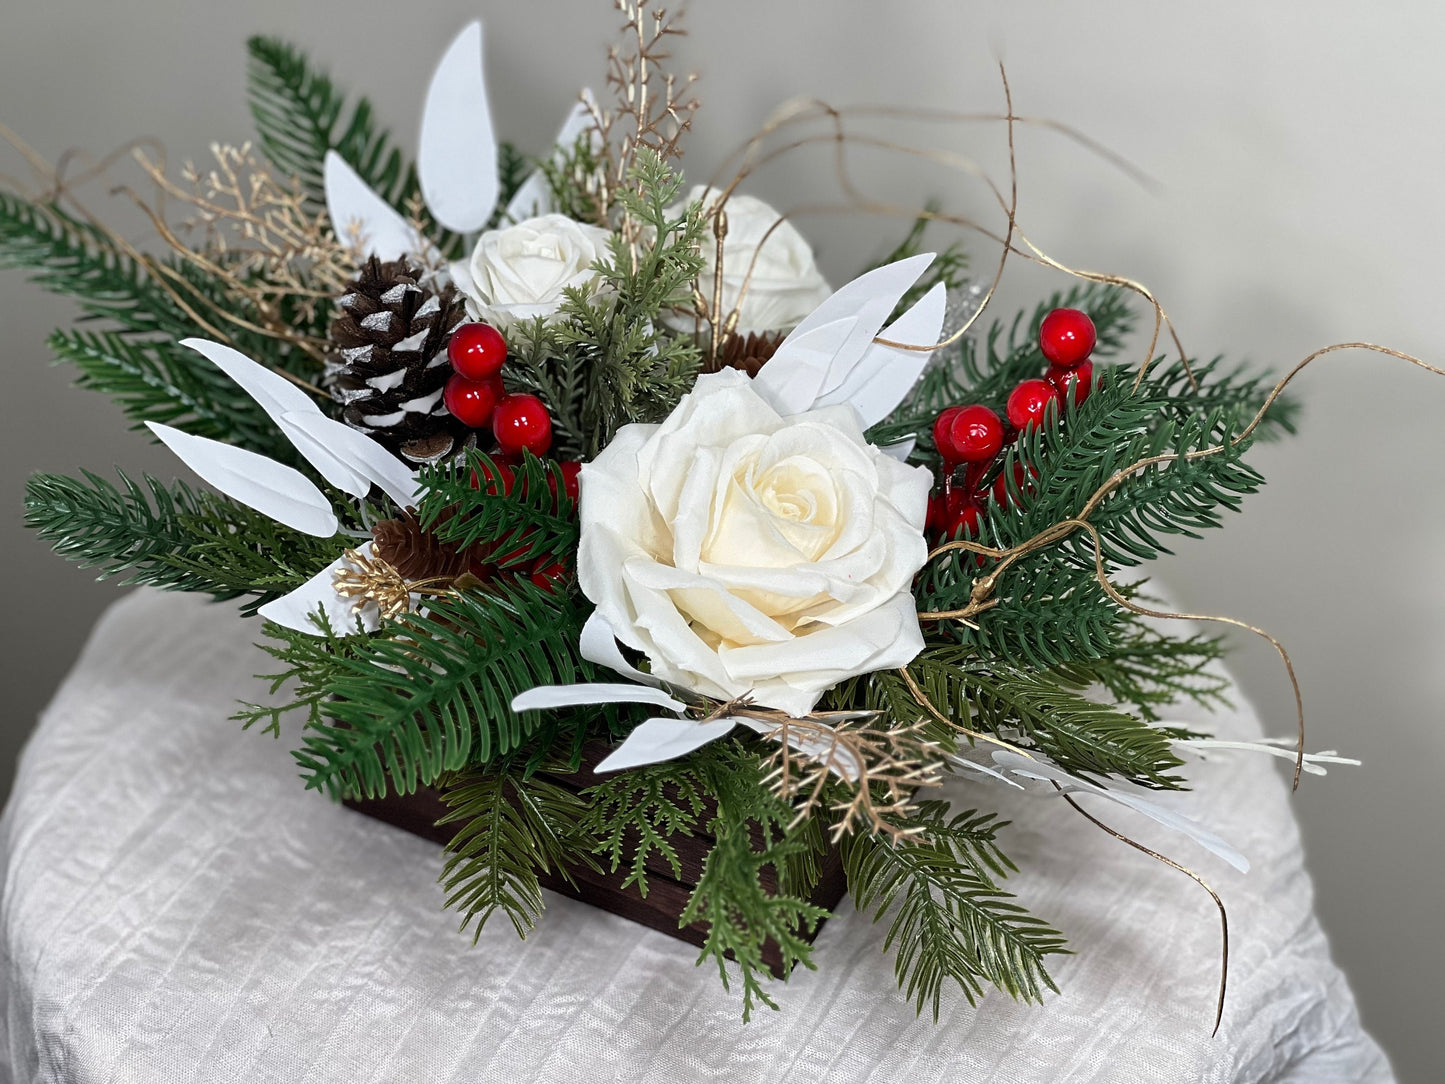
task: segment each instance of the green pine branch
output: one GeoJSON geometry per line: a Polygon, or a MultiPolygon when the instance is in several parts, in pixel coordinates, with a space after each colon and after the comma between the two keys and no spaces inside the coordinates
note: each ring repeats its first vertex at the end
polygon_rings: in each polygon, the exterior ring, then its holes
{"type": "Polygon", "coordinates": [[[147,475],[138,483],[119,471],[120,487],[86,470],[84,480],[39,473],[27,480],[26,523],[64,557],[86,568],[98,568],[100,578],[121,577],[121,584],[143,584],[164,589],[203,592],[219,599],[246,598],[246,613],[293,589],[333,560],[339,550],[335,542],[301,534],[222,496],[192,490],[179,481],[168,486],[147,475]]]}
{"type": "Polygon", "coordinates": [[[486,454],[470,450],[462,461],[428,467],[421,472],[422,497],[419,508],[420,523],[442,540],[464,549],[484,542],[492,553],[488,561],[504,569],[521,567],[544,557],[571,563],[574,559],[580,533],[574,503],[567,495],[559,465],[525,453],[521,462],[504,470],[486,454]]]}
{"type": "Polygon", "coordinates": [[[288,460],[292,458],[290,447],[258,404],[220,370],[193,351],[171,340],[141,339],[113,331],[56,330],[46,342],[57,359],[73,365],[80,374],[76,385],[102,393],[114,401],[137,426],[149,420],[179,427],[188,432],[288,460]]]}
{"type": "Polygon", "coordinates": [[[420,785],[431,785],[445,772],[454,772],[518,750],[538,727],[539,713],[515,714],[509,706],[514,696],[534,686],[592,680],[593,668],[578,655],[578,637],[584,614],[571,597],[550,594],[518,582],[492,594],[470,593],[429,601],[427,613],[406,615],[370,637],[355,637],[346,653],[334,654],[324,638],[287,638],[284,654],[291,668],[308,671],[313,685],[326,687],[336,699],[318,719],[303,698],[293,705],[307,708],[310,723],[296,758],[309,788],[374,797],[412,793],[420,785]]]}
{"type": "MultiPolygon", "coordinates": [[[[297,178],[310,200],[318,207],[324,206],[324,158],[329,149],[337,152],[379,196],[403,214],[418,213],[423,219],[429,239],[451,258],[464,256],[464,238],[437,227],[422,201],[416,169],[379,124],[372,104],[363,96],[349,106],[345,95],[324,72],[316,70],[301,50],[275,37],[255,36],[248,41],[248,100],[263,151],[284,176],[297,178]]],[[[505,207],[530,172],[530,163],[509,143],[498,145],[499,197],[489,227],[495,227],[504,217],[505,207]]]]}
{"type": "Polygon", "coordinates": [[[1158,721],[1162,710],[1186,700],[1209,709],[1228,708],[1231,683],[1213,664],[1223,657],[1226,648],[1221,638],[1205,636],[1172,637],[1139,623],[1133,623],[1128,634],[1112,646],[1107,656],[1079,660],[1056,667],[1051,673],[1064,683],[1080,690],[1096,685],[1103,687],[1118,704],[1130,707],[1148,722],[1158,721]]]}
{"type": "Polygon", "coordinates": [[[76,299],[86,317],[107,319],[129,334],[185,335],[194,332],[195,324],[132,256],[117,249],[103,233],[51,204],[35,203],[0,189],[0,268],[19,269],[44,290],[76,299]]]}
{"type": "Polygon", "coordinates": [[[971,810],[947,819],[947,803],[923,802],[908,823],[925,831],[897,845],[870,835],[852,835],[844,840],[844,863],[851,895],[860,913],[872,912],[875,923],[890,911],[893,917],[883,947],[896,951],[895,971],[899,984],[920,1014],[930,1004],[937,1023],[945,984],[956,983],[971,1005],[983,996],[985,982],[1023,1001],[1040,1001],[1044,990],[1057,990],[1045,967],[1045,957],[1065,951],[1062,935],[1012,901],[1014,896],[997,885],[1012,867],[999,849],[995,837],[1002,824],[971,810]]]}
{"type": "Polygon", "coordinates": [[[966,335],[926,371],[918,386],[890,418],[869,430],[869,441],[881,446],[916,436],[915,461],[935,463],[938,458],[932,435],[933,423],[942,409],[971,402],[991,406],[1002,418],[1008,394],[1020,380],[1041,376],[1048,364],[1037,345],[1038,328],[1047,313],[1057,307],[1074,307],[1088,312],[1095,323],[1098,338],[1094,357],[1102,359],[1116,354],[1134,328],[1134,318],[1122,289],[1087,283],[1053,295],[1030,311],[1021,311],[1009,325],[994,322],[983,339],[966,335]]]}
{"type": "Polygon", "coordinates": [[[328,150],[336,150],[382,198],[399,208],[420,191],[414,170],[378,123],[371,103],[363,97],[348,109],[344,95],[325,74],[313,69],[303,51],[279,39],[259,35],[248,40],[248,100],[263,151],[285,176],[297,178],[316,206],[324,206],[324,157],[328,150]]]}
{"type": "MultiPolygon", "coordinates": [[[[1171,742],[1175,735],[1113,706],[1092,701],[1051,674],[1029,672],[966,648],[930,647],[908,664],[908,672],[934,706],[961,727],[1002,736],[1012,742],[1041,751],[1066,770],[1124,778],[1148,787],[1179,788],[1183,783],[1175,772],[1183,763],[1173,752],[1171,742]]],[[[870,675],[866,706],[886,711],[900,723],[926,716],[902,678],[891,670],[870,675]]]]}
{"type": "Polygon", "coordinates": [[[552,871],[571,882],[571,868],[581,865],[598,868],[590,855],[591,839],[581,826],[589,810],[586,802],[568,789],[535,776],[527,778],[520,771],[471,769],[448,781],[442,795],[449,809],[438,825],[457,824],[461,826],[447,845],[447,860],[440,877],[446,895],[445,906],[462,912],[461,930],[475,923],[474,940],[479,938],[487,920],[498,911],[506,915],[523,940],[545,908],[538,873],[552,871]]]}

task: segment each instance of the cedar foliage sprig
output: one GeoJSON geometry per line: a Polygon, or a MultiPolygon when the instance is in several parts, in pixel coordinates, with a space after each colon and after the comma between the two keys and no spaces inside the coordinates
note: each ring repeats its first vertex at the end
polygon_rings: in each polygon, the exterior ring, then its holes
{"type": "Polygon", "coordinates": [[[772,894],[762,886],[760,874],[763,867],[795,867],[798,858],[812,848],[810,842],[792,821],[792,809],[763,786],[755,755],[737,742],[722,741],[709,746],[694,760],[705,792],[715,802],[716,812],[706,824],[715,841],[678,923],[706,922],[709,928],[698,961],[712,960],[725,987],[732,989],[731,965],[740,980],[745,1023],[757,1005],[778,1008],[765,984],[772,975],[763,954],[766,943],[772,940],[780,955],[784,977],[798,964],[813,970],[812,945],[800,932],[813,930],[830,913],[782,885],[772,894]]]}
{"type": "Polygon", "coordinates": [[[701,825],[703,811],[702,782],[689,762],[646,765],[611,777],[588,789],[587,829],[595,841],[593,851],[608,862],[612,873],[626,866],[629,870],[620,887],[636,886],[643,898],[648,893],[647,870],[649,861],[665,862],[676,880],[683,877],[679,857],[670,837],[693,834],[701,825]]]}
{"type": "Polygon", "coordinates": [[[689,304],[692,284],[704,264],[699,248],[706,228],[698,204],[673,211],[683,179],[652,151],[642,148],[629,175],[630,186],[617,191],[618,203],[642,229],[642,238],[630,243],[616,232],[609,238],[607,255],[594,266],[600,288],[590,291],[569,287],[555,334],[555,354],[585,365],[588,385],[573,426],[580,435],[584,455],[591,459],[607,445],[620,427],[631,422],[659,422],[694,385],[701,356],[691,337],[670,331],[662,321],[667,312],[689,304]]]}

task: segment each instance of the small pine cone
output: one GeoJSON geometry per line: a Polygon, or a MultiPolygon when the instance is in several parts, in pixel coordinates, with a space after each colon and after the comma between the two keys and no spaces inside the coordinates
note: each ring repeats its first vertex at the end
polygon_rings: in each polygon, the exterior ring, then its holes
{"type": "Polygon", "coordinates": [[[327,367],[327,381],[333,397],[344,405],[343,419],[413,464],[437,462],[454,455],[471,441],[471,432],[446,410],[442,393],[452,370],[445,350],[451,331],[466,318],[460,295],[449,282],[436,289],[422,282],[422,271],[404,259],[384,263],[373,255],[337,302],[338,314],[330,329],[332,356],[327,367]]]}
{"type": "Polygon", "coordinates": [[[394,568],[403,579],[409,582],[437,578],[454,578],[468,571],[472,562],[468,553],[451,543],[442,541],[434,532],[424,530],[414,513],[404,512],[401,518],[374,523],[372,530],[375,555],[394,568]]]}
{"type": "Polygon", "coordinates": [[[731,334],[725,341],[718,360],[719,368],[735,368],[755,377],[767,361],[771,358],[786,336],[781,332],[753,332],[745,335],[731,334]]]}

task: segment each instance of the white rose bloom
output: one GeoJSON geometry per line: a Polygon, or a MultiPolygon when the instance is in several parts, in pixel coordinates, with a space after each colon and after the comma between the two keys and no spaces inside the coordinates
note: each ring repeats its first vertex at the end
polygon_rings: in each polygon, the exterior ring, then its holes
{"type": "Polygon", "coordinates": [[[579,573],[581,587],[620,641],[646,654],[655,678],[722,700],[751,694],[755,701],[799,717],[811,711],[824,691],[852,675],[905,665],[924,648],[910,585],[928,552],[922,531],[931,479],[927,469],[906,466],[865,442],[855,409],[843,404],[783,418],[757,393],[746,374],[728,370],[703,376],[662,425],[629,424],[581,474],[579,573]]]}
{"type": "Polygon", "coordinates": [[[591,265],[605,254],[609,231],[556,214],[545,214],[502,229],[483,232],[468,263],[453,265],[453,277],[458,287],[468,296],[471,314],[504,327],[517,320],[552,316],[561,308],[566,287],[585,287],[596,278],[591,265]]]}
{"type": "MultiPolygon", "coordinates": [[[[727,233],[723,243],[722,317],[739,305],[739,296],[750,267],[753,273],[741,302],[737,331],[742,334],[792,329],[832,292],[817,267],[812,250],[797,228],[763,200],[733,193],[726,202],[727,233]]],[[[705,263],[697,285],[710,306],[715,292],[716,247],[710,231],[702,253],[705,263]]],[[[720,194],[700,185],[689,193],[688,202],[702,202],[706,211],[720,194]]]]}

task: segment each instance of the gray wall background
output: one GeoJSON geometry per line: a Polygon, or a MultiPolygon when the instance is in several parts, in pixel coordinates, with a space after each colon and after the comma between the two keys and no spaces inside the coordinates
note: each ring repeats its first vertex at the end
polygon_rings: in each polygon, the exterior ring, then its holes
{"type": "MultiPolygon", "coordinates": [[[[1282,368],[1327,342],[1367,338],[1441,361],[1442,135],[1444,7],[1421,0],[1260,5],[1242,0],[1189,5],[1103,0],[1089,4],[704,1],[694,3],[677,66],[699,70],[704,101],[686,164],[700,179],[782,99],[807,92],[839,103],[898,102],[972,110],[1001,108],[994,57],[1006,59],[1019,112],[1067,121],[1131,158],[1161,183],[1153,192],[1045,131],[1020,133],[1021,222],[1034,240],[1061,260],[1147,281],[1170,309],[1192,353],[1226,352],[1282,368]]],[[[1317,886],[1319,910],[1365,1014],[1406,1080],[1438,1079],[1438,975],[1445,971],[1439,904],[1445,880],[1436,785],[1445,756],[1440,709],[1445,649],[1445,511],[1439,501],[1445,383],[1390,360],[1355,354],[1324,360],[1296,386],[1307,407],[1301,437],[1256,453],[1271,483],[1223,533],[1186,547],[1157,571],[1185,605],[1264,624],[1293,649],[1310,714],[1310,745],[1362,755],[1365,767],[1307,781],[1295,801],[1317,886]]],[[[175,161],[204,156],[209,141],[246,139],[243,37],[264,30],[301,42],[346,85],[366,86],[383,118],[412,144],[426,76],[444,44],[467,17],[484,15],[494,116],[502,136],[541,151],[581,82],[597,83],[616,17],[602,0],[311,3],[51,0],[44,4],[7,3],[0,49],[0,117],[51,160],[71,146],[101,152],[138,133],[161,137],[175,161]]],[[[0,725],[0,794],[17,747],[114,590],[52,557],[18,525],[23,478],[32,470],[174,469],[104,401],[69,389],[70,373],[49,367],[42,339],[69,309],[9,273],[0,274],[4,420],[0,502],[6,572],[5,719],[0,725]]],[[[860,154],[859,173],[873,192],[899,201],[939,194],[954,211],[991,212],[982,188],[936,172],[860,154]]],[[[835,284],[890,243],[898,227],[861,219],[803,221],[835,284]]],[[[1289,687],[1267,647],[1242,643],[1233,670],[1274,733],[1291,731],[1289,687]]],[[[824,154],[802,155],[757,177],[748,189],[782,206],[833,195],[824,154]]],[[[1001,130],[980,124],[897,132],[977,157],[1003,177],[1001,130]]],[[[1003,317],[1063,280],[1015,264],[997,305],[1003,317]]],[[[982,241],[967,239],[981,269],[994,259],[982,241]]],[[[0,171],[19,171],[19,157],[0,150],[0,171]]]]}

